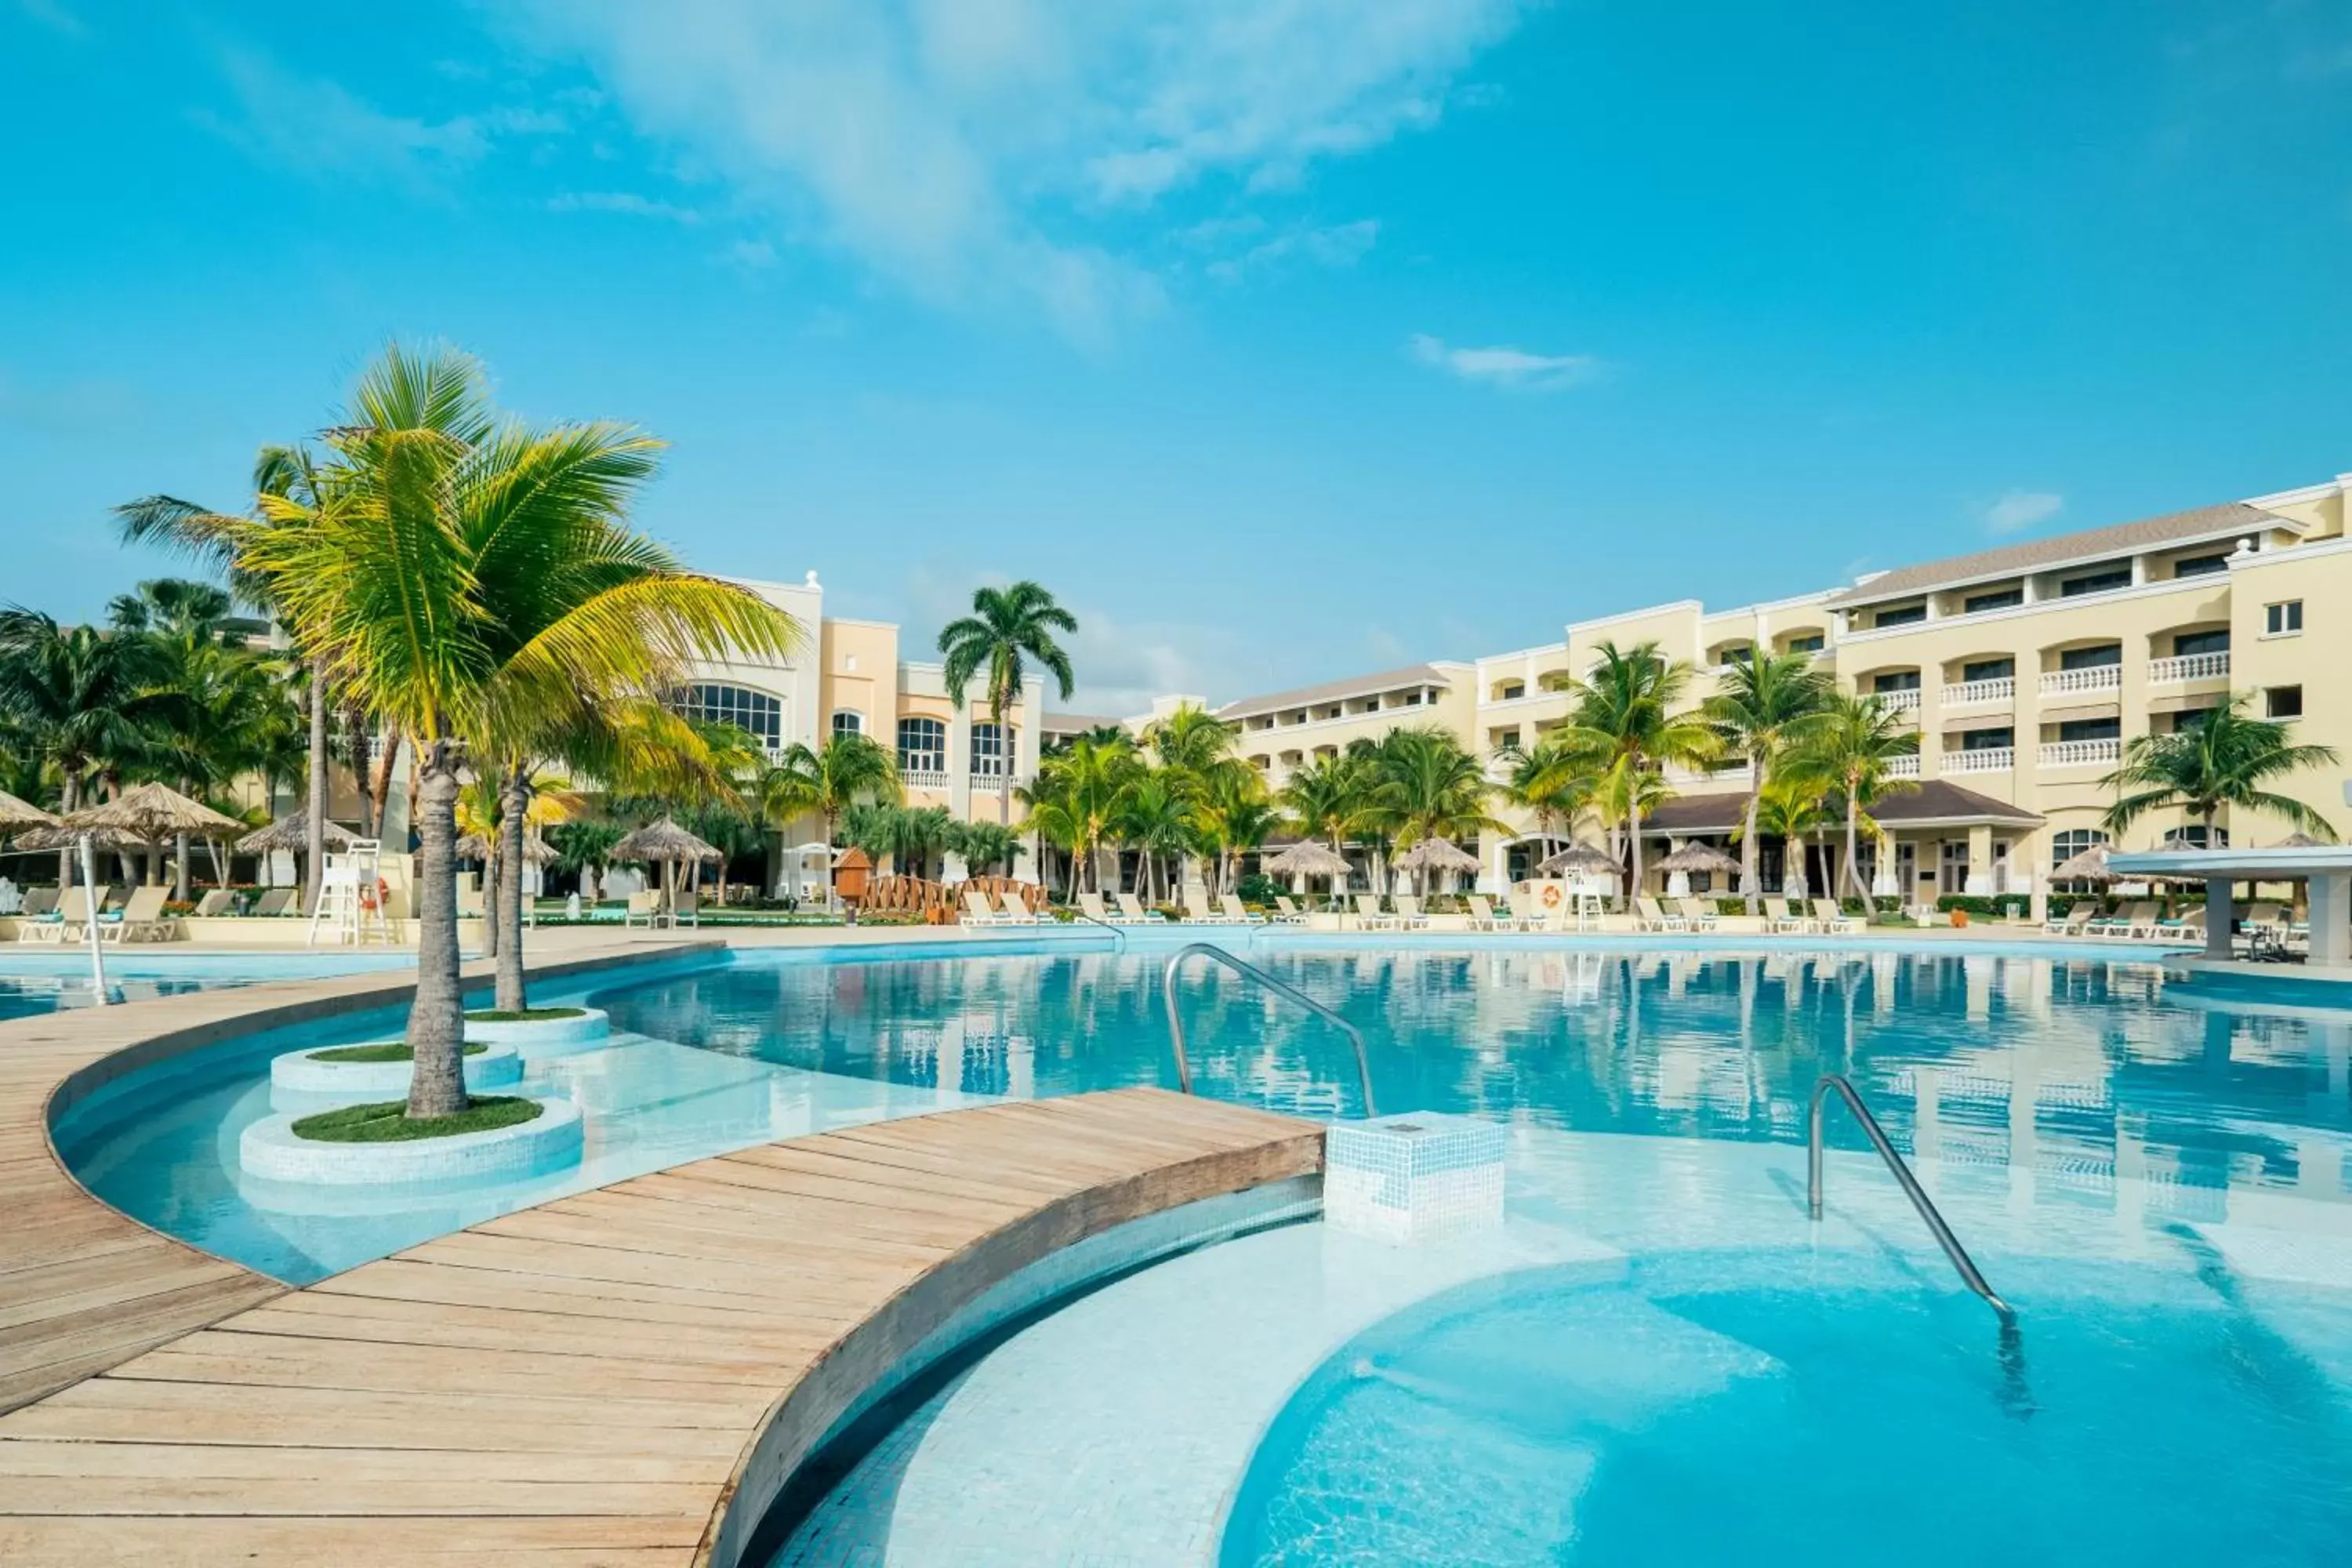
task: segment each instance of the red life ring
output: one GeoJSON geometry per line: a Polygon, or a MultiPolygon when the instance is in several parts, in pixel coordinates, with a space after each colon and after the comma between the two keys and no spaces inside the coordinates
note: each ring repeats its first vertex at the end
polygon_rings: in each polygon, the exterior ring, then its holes
{"type": "Polygon", "coordinates": [[[381,908],[388,894],[388,884],[379,877],[372,887],[363,883],[360,889],[359,899],[361,908],[365,910],[374,910],[381,908]]]}
{"type": "Polygon", "coordinates": [[[1556,885],[1547,885],[1542,890],[1541,900],[1547,908],[1557,908],[1561,900],[1561,889],[1556,885]]]}

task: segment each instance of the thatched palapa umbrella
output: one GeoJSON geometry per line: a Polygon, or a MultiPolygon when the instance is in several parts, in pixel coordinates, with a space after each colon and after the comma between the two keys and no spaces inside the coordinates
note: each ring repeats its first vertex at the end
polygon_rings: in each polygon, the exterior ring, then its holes
{"type": "Polygon", "coordinates": [[[1398,858],[1395,863],[1398,868],[1421,873],[1423,891],[1427,892],[1429,874],[1435,871],[1476,872],[1480,864],[1476,858],[1442,837],[1421,839],[1398,858]]]}
{"type": "Polygon", "coordinates": [[[1656,863],[1655,869],[1669,873],[1679,872],[1686,874],[1695,872],[1735,874],[1740,870],[1740,862],[1714,846],[1694,841],[1673,852],[1656,863]]]}
{"type": "Polygon", "coordinates": [[[670,817],[637,829],[616,843],[610,854],[613,859],[662,864],[666,908],[675,908],[675,866],[684,862],[698,868],[703,863],[723,861],[722,852],[678,825],[670,817]]]}
{"type": "Polygon", "coordinates": [[[1351,868],[1346,858],[1318,839],[1305,839],[1290,846],[1262,862],[1264,871],[1275,875],[1331,878],[1331,895],[1337,896],[1351,868]]]}
{"type": "Polygon", "coordinates": [[[2124,879],[2108,864],[2109,848],[2104,845],[2093,845],[2062,863],[2052,871],[2050,879],[2053,883],[2081,881],[2103,885],[2111,884],[2124,879]]]}
{"type": "MultiPolygon", "coordinates": [[[[456,841],[455,852],[458,858],[476,860],[488,860],[491,849],[481,835],[469,833],[456,841]]],[[[544,866],[552,863],[558,857],[557,852],[543,841],[533,837],[526,837],[524,847],[524,858],[530,865],[544,866]]]]}
{"type": "MultiPolygon", "coordinates": [[[[265,827],[247,834],[232,846],[237,853],[263,855],[279,851],[301,853],[307,850],[308,820],[306,811],[298,810],[295,814],[277,819],[265,827]]],[[[358,840],[355,834],[331,820],[324,824],[324,847],[332,850],[346,850],[358,840]]]]}
{"type": "Polygon", "coordinates": [[[41,828],[53,828],[58,826],[58,819],[50,814],[4,791],[0,791],[0,835],[41,828]]]}
{"type": "Polygon", "coordinates": [[[1622,875],[1623,868],[1618,860],[1598,847],[1578,842],[1547,858],[1538,866],[1538,873],[1544,876],[1578,875],[1604,875],[1613,878],[1622,875]]]}
{"type": "Polygon", "coordinates": [[[109,829],[135,837],[151,845],[171,837],[180,839],[176,896],[186,897],[185,838],[198,836],[215,840],[226,833],[243,834],[246,825],[157,782],[137,785],[110,801],[68,815],[65,825],[79,829],[109,829]]]}

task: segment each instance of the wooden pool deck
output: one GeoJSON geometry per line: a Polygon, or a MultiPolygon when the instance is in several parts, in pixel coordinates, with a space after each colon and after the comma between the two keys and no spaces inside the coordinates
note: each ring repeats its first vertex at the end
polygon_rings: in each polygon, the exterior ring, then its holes
{"type": "Polygon", "coordinates": [[[299,1290],[246,1301],[224,1280],[210,1323],[0,1417],[0,1561],[15,1568],[125,1563],[406,1564],[425,1562],[737,1567],[765,1500],[877,1376],[988,1288],[1072,1242],[1185,1203],[1320,1172],[1323,1133],[1313,1124],[1149,1089],[954,1110],[792,1140],[690,1163],[494,1219],[299,1290]]]}
{"type": "MultiPolygon", "coordinates": [[[[405,1001],[414,991],[414,971],[400,970],[205,991],[114,1007],[67,1010],[0,1024],[0,1411],[6,1411],[230,1314],[287,1293],[287,1286],[149,1229],[92,1197],[56,1158],[48,1131],[52,1099],[87,1093],[113,1076],[235,1036],[405,1001]]],[[[721,945],[706,940],[624,941],[602,932],[597,941],[575,942],[531,964],[532,979],[544,981],[587,969],[677,956],[721,945]]],[[[486,963],[468,967],[468,983],[488,977],[486,963]]]]}

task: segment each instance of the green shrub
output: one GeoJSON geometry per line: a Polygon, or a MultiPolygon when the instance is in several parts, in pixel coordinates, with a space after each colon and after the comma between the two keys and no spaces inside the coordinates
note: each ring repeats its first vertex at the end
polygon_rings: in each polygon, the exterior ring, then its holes
{"type": "MultiPolygon", "coordinates": [[[[311,1059],[323,1062],[343,1064],[380,1064],[414,1061],[413,1047],[404,1040],[347,1047],[311,1053],[311,1059]]],[[[482,1043],[467,1043],[463,1046],[463,1054],[469,1057],[483,1054],[489,1047],[482,1043]]]]}
{"type": "Polygon", "coordinates": [[[467,1021],[495,1023],[538,1022],[581,1017],[584,1016],[584,1009],[575,1006],[530,1008],[517,1011],[481,1010],[466,1012],[465,1016],[467,1021]]]}
{"type": "Polygon", "coordinates": [[[1276,878],[1261,873],[1251,873],[1239,879],[1236,891],[1244,905],[1270,906],[1277,895],[1286,894],[1289,889],[1276,878]]]}
{"type": "Polygon", "coordinates": [[[295,1136],[312,1141],[337,1142],[403,1142],[452,1136],[518,1125],[538,1118],[544,1109],[537,1100],[520,1097],[499,1096],[474,1099],[464,1110],[450,1116],[411,1120],[405,1114],[405,1103],[398,1100],[342,1107],[296,1120],[290,1126],[295,1136]]]}

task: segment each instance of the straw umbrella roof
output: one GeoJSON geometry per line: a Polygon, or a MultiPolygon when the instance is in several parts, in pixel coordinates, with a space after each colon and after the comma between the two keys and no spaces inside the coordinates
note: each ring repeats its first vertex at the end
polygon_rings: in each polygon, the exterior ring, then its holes
{"type": "MultiPolygon", "coordinates": [[[[299,852],[307,850],[308,812],[297,811],[238,839],[233,847],[242,854],[261,854],[278,851],[299,852]]],[[[323,824],[323,846],[330,850],[345,850],[357,841],[357,835],[330,820],[323,824]]]]}
{"type": "Polygon", "coordinates": [[[2050,875],[2052,882],[2084,881],[2105,884],[2120,881],[2123,878],[2108,866],[2109,848],[2105,845],[2093,845],[2056,867],[2050,875]]]}
{"type": "Polygon", "coordinates": [[[1292,845],[1266,859],[1262,866],[1266,872],[1284,875],[1328,876],[1344,874],[1351,868],[1344,857],[1318,840],[1307,839],[1292,845]]]}
{"type": "Polygon", "coordinates": [[[11,846],[12,850],[31,853],[47,852],[74,847],[79,845],[86,831],[95,849],[110,852],[148,847],[151,841],[143,836],[106,828],[81,830],[62,825],[30,830],[15,838],[11,846]]]}
{"type": "Polygon", "coordinates": [[[11,833],[26,829],[55,827],[58,819],[50,814],[4,791],[0,791],[0,833],[11,833]]]}
{"type": "Polygon", "coordinates": [[[1579,842],[1544,860],[1538,868],[1539,875],[1553,876],[1567,872],[1619,874],[1623,868],[1616,859],[1597,847],[1579,842]]]}
{"type": "MultiPolygon", "coordinates": [[[[455,847],[457,857],[478,860],[488,859],[488,849],[482,836],[478,834],[468,834],[458,838],[455,847]]],[[[557,859],[556,851],[541,840],[527,835],[524,847],[524,858],[531,864],[544,866],[557,859]]]]}
{"type": "Polygon", "coordinates": [[[150,842],[182,833],[202,836],[242,833],[247,826],[160,783],[150,783],[132,787],[112,801],[68,815],[66,825],[78,829],[113,829],[150,842]]]}
{"type": "Polygon", "coordinates": [[[720,851],[667,817],[660,821],[640,828],[623,837],[610,851],[611,858],[618,860],[657,861],[715,861],[724,858],[720,851]]]}
{"type": "Polygon", "coordinates": [[[1656,863],[1655,868],[1665,873],[1736,873],[1741,870],[1740,862],[1714,846],[1694,841],[1673,852],[1656,863]]]}
{"type": "Polygon", "coordinates": [[[1476,871],[1480,864],[1476,858],[1443,837],[1430,837],[1419,841],[1398,858],[1395,863],[1399,868],[1408,870],[1476,871]]]}
{"type": "Polygon", "coordinates": [[[2324,847],[2324,841],[2302,831],[2296,831],[2279,842],[2276,847],[2300,848],[2324,847]]]}

